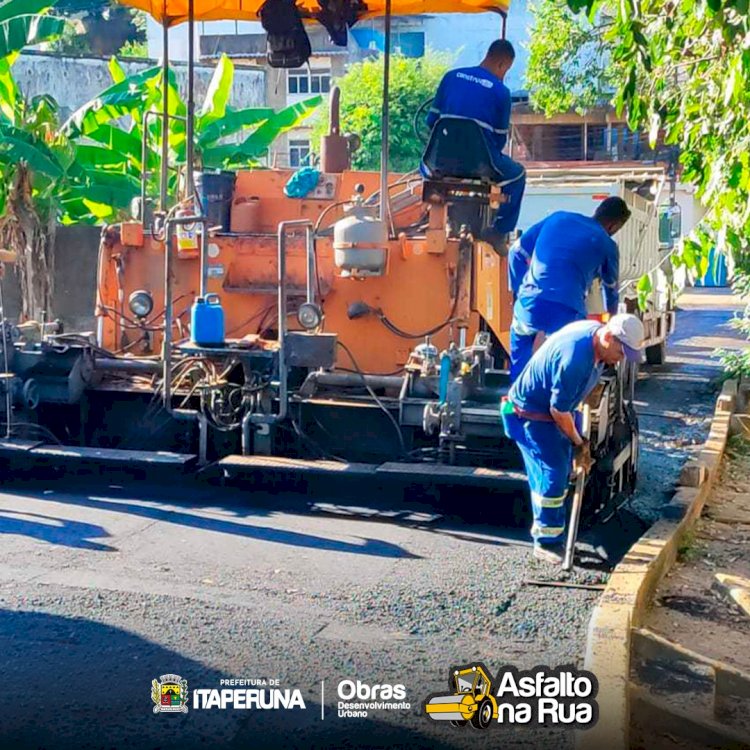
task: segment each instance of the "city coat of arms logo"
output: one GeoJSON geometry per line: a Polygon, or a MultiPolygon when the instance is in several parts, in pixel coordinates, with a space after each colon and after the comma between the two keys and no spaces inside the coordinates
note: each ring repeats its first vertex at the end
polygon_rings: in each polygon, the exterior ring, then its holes
{"type": "Polygon", "coordinates": [[[186,680],[175,674],[166,674],[152,681],[151,697],[154,704],[153,713],[187,713],[188,688],[186,680]]]}

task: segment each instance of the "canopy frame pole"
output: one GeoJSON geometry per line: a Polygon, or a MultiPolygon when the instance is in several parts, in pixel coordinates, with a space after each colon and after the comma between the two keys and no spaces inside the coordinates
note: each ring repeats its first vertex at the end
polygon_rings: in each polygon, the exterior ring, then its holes
{"type": "Polygon", "coordinates": [[[502,23],[501,24],[501,38],[506,40],[507,26],[507,13],[501,12],[502,23]]]}
{"type": "Polygon", "coordinates": [[[194,0],[189,0],[188,11],[188,85],[186,139],[186,192],[188,198],[195,195],[194,182],[194,145],[195,111],[194,86],[195,76],[195,52],[194,43],[195,15],[194,0]]]}
{"type": "Polygon", "coordinates": [[[384,222],[390,217],[389,204],[388,179],[389,133],[389,101],[391,30],[391,0],[386,0],[384,22],[384,57],[383,80],[382,121],[382,128],[380,188],[380,220],[384,222]]]}
{"type": "Polygon", "coordinates": [[[168,79],[169,73],[169,21],[165,17],[163,25],[163,65],[162,70],[163,102],[162,135],[160,193],[160,210],[166,213],[168,197],[168,168],[169,146],[169,117],[168,113],[169,93],[168,79]]]}

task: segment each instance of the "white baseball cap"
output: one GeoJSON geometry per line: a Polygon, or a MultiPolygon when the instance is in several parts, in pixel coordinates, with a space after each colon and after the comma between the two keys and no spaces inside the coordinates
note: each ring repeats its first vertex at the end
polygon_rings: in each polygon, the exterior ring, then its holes
{"type": "Polygon", "coordinates": [[[640,362],[645,335],[644,327],[640,319],[632,314],[622,313],[613,316],[608,322],[606,326],[622,345],[626,359],[631,362],[640,362]]]}

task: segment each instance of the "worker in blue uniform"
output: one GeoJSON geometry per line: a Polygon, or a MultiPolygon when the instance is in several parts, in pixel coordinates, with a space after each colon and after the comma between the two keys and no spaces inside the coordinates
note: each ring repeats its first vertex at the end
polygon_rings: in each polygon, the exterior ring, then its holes
{"type": "Polygon", "coordinates": [[[592,464],[588,442],[580,433],[580,406],[597,383],[605,367],[616,364],[625,357],[630,361],[639,361],[644,338],[644,327],[636,315],[616,314],[606,324],[587,320],[570,323],[549,337],[532,357],[510,389],[500,408],[506,435],[517,443],[524,461],[531,495],[533,518],[531,533],[534,541],[534,557],[556,563],[563,558],[566,512],[564,503],[568,490],[572,461],[587,471],[592,464]]]}
{"type": "Polygon", "coordinates": [[[503,152],[510,129],[511,95],[503,80],[515,59],[515,52],[511,43],[506,40],[497,40],[490,45],[484,58],[478,66],[455,69],[447,72],[441,81],[427,117],[427,124],[431,129],[441,116],[450,116],[468,118],[478,123],[483,130],[494,166],[504,179],[499,183],[508,201],[500,204],[493,226],[485,238],[491,241],[495,238],[489,234],[504,236],[513,231],[517,225],[523,193],[525,188],[525,169],[503,152]]]}
{"type": "Polygon", "coordinates": [[[511,248],[509,255],[509,286],[515,297],[510,342],[511,382],[517,377],[545,336],[555,332],[570,322],[586,318],[586,296],[595,278],[601,278],[607,312],[614,316],[618,308],[619,251],[612,237],[629,219],[630,211],[624,200],[613,196],[601,202],[592,217],[565,211],[556,212],[529,228],[511,248]]]}

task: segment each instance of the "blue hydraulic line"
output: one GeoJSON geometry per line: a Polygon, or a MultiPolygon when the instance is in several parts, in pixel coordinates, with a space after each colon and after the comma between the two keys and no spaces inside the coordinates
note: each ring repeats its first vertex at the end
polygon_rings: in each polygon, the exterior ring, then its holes
{"type": "Polygon", "coordinates": [[[447,401],[447,393],[451,367],[451,356],[446,352],[441,355],[440,366],[439,391],[439,402],[441,406],[447,401]]]}

